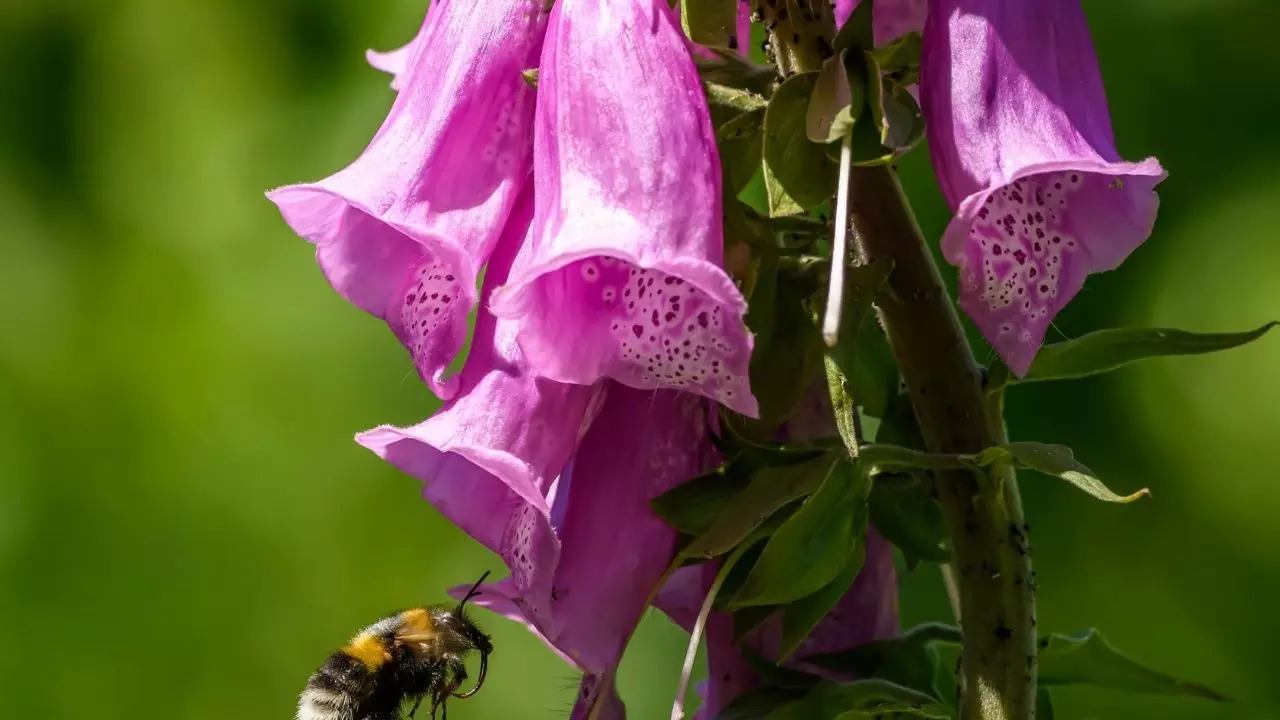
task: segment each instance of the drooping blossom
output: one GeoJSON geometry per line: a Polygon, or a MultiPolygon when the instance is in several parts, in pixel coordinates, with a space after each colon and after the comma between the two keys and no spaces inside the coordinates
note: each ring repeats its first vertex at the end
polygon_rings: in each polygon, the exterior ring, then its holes
{"type": "Polygon", "coordinates": [[[392,69],[405,62],[395,81],[401,89],[384,123],[363,153],[350,166],[319,182],[281,188],[269,194],[295,232],[316,244],[319,264],[336,290],[357,306],[385,320],[411,354],[417,371],[444,400],[456,393],[457,378],[445,378],[445,370],[465,339],[468,312],[474,306],[476,277],[493,248],[530,169],[534,92],[521,77],[521,70],[536,64],[546,24],[540,0],[444,0],[434,3],[417,38],[385,63],[392,69]]]}
{"type": "Polygon", "coordinates": [[[752,341],[743,323],[746,301],[724,270],[719,160],[707,105],[684,35],[665,0],[561,0],[554,5],[540,64],[535,143],[536,216],[531,258],[514,269],[508,286],[495,293],[491,306],[496,315],[521,319],[520,344],[532,364],[547,377],[570,383],[591,383],[604,376],[641,389],[671,388],[699,393],[752,416],[757,408],[746,378],[752,341]]]}
{"type": "MultiPolygon", "coordinates": [[[[557,481],[599,406],[600,392],[593,386],[560,384],[535,375],[515,343],[516,325],[481,311],[477,316],[470,354],[460,376],[460,393],[427,420],[408,428],[384,426],[359,435],[357,441],[400,469],[424,482],[424,496],[449,520],[503,558],[510,571],[508,586],[530,598],[523,610],[543,622],[551,608],[537,604],[550,593],[548,567],[554,567],[559,543],[553,528],[551,506],[559,489],[557,481]]],[[[489,264],[485,280],[485,296],[504,280],[528,230],[532,214],[532,195],[527,187],[489,264]]]]}
{"type": "Polygon", "coordinates": [[[1078,0],[935,0],[924,33],[921,79],[922,101],[933,164],[944,195],[956,213],[941,241],[945,258],[960,269],[960,303],[1014,374],[1025,375],[1054,317],[1080,291],[1088,274],[1114,269],[1150,235],[1159,203],[1154,188],[1166,175],[1154,157],[1137,163],[1124,162],[1116,151],[1103,85],[1085,18],[1078,0]]]}
{"type": "MultiPolygon", "coordinates": [[[[929,0],[875,0],[872,10],[872,21],[874,41],[877,45],[882,45],[910,32],[922,30],[928,12],[929,0]]],[[[838,25],[843,25],[853,11],[859,4],[861,0],[835,0],[835,17],[838,25]]]]}
{"type": "Polygon", "coordinates": [[[708,401],[695,395],[668,390],[640,390],[609,381],[602,409],[582,440],[569,468],[561,474],[550,508],[559,550],[557,561],[541,566],[549,581],[532,584],[544,597],[533,598],[530,590],[518,591],[506,580],[486,588],[475,602],[523,623],[585,674],[571,718],[624,718],[614,681],[624,650],[674,555],[678,533],[653,513],[648,502],[658,494],[715,466],[717,459],[708,434],[708,401]],[[540,620],[528,606],[551,608],[540,620]]]}
{"type": "MultiPolygon", "coordinates": [[[[806,659],[817,655],[843,651],[871,641],[896,635],[899,631],[897,574],[893,561],[892,546],[873,530],[868,530],[864,565],[847,593],[817,625],[809,636],[783,664],[787,667],[827,675],[823,669],[806,663],[806,659]]],[[[709,679],[698,688],[702,701],[698,718],[711,720],[739,695],[758,686],[761,681],[740,649],[734,644],[733,621],[730,613],[713,613],[708,620],[705,633],[709,679]]],[[[692,627],[704,596],[716,572],[714,562],[679,570],[664,587],[655,604],[685,630],[692,627]]],[[[764,658],[776,660],[781,638],[781,619],[775,615],[740,641],[764,658]]]]}

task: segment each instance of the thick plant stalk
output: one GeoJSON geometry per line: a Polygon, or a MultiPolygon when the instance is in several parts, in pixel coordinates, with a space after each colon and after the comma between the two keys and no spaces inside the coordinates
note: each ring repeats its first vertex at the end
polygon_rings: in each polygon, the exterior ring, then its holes
{"type": "MultiPolygon", "coordinates": [[[[902,372],[927,449],[939,453],[972,453],[1006,441],[998,400],[985,406],[977,365],[931,253],[892,169],[881,166],[853,169],[850,185],[856,256],[866,263],[884,257],[894,268],[877,303],[878,313],[902,372]]],[[[968,471],[938,472],[933,477],[933,491],[942,508],[952,548],[964,642],[960,712],[962,720],[1033,720],[1036,688],[1035,587],[1015,474],[1009,466],[993,466],[982,476],[968,471]]],[[[789,62],[778,64],[783,72],[817,71],[825,57],[834,25],[812,15],[798,15],[808,22],[793,22],[797,15],[789,13],[793,20],[785,30],[770,33],[774,49],[789,62]]],[[[756,3],[768,26],[774,3],[756,3]]],[[[792,9],[806,0],[783,0],[792,9]]]]}
{"type": "MultiPolygon", "coordinates": [[[[995,466],[984,477],[967,471],[940,472],[934,476],[934,490],[944,514],[953,551],[954,572],[958,583],[964,643],[961,718],[977,720],[1022,720],[1035,717],[1035,587],[1015,474],[1010,467],[995,466]]],[[[1001,419],[987,414],[976,364],[962,332],[958,317],[893,171],[887,167],[857,168],[853,174],[852,213],[861,249],[867,259],[891,257],[895,267],[876,307],[900,366],[926,446],[932,452],[967,453],[1005,442],[1001,419]]]]}

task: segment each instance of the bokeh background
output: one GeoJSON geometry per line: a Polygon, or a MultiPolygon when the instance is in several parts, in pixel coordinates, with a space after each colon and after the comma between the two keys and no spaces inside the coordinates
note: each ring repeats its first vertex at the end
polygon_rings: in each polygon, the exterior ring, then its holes
{"type": "MultiPolygon", "coordinates": [[[[43,718],[291,718],[297,692],[311,670],[356,627],[402,605],[443,600],[443,589],[501,566],[420,500],[418,486],[352,443],[353,432],[384,422],[413,423],[435,406],[389,331],[330,292],[305,243],[291,234],[261,192],[280,184],[323,176],[356,156],[393,99],[385,78],[362,62],[365,47],[391,48],[412,37],[424,10],[422,0],[5,0],[0,3],[0,639],[1,717],[43,718]]],[[[1120,491],[1150,485],[1155,498],[1128,507],[1105,506],[1044,478],[1023,481],[1040,577],[1041,628],[1062,632],[1097,625],[1131,655],[1172,673],[1208,682],[1240,699],[1232,707],[1075,689],[1056,693],[1063,718],[1280,718],[1274,639],[1280,636],[1280,441],[1280,336],[1226,354],[1150,362],[1078,384],[1018,387],[1009,402],[1015,438],[1068,443],[1120,491]]],[[[1200,330],[1244,330],[1280,316],[1280,138],[1275,119],[1280,108],[1280,5],[1264,0],[1087,0],[1123,155],[1157,155],[1170,171],[1155,234],[1120,271],[1095,278],[1056,324],[1069,337],[1102,326],[1151,323],[1200,330]]],[[[576,681],[571,671],[521,629],[491,618],[498,648],[489,686],[473,700],[453,705],[455,718],[555,718],[569,708],[576,681]]],[[[666,718],[684,644],[682,635],[661,617],[648,618],[623,668],[621,687],[636,719],[666,718]]],[[[936,237],[948,218],[920,150],[903,170],[927,231],[936,237]]],[[[947,617],[937,573],[927,569],[904,576],[906,622],[947,617]]]]}

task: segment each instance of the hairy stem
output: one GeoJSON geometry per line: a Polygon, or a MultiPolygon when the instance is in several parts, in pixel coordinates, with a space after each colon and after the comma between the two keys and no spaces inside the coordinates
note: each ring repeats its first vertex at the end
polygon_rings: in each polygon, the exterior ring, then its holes
{"type": "MultiPolygon", "coordinates": [[[[899,363],[926,446],[933,452],[971,453],[1006,441],[1002,420],[993,413],[996,404],[985,404],[977,366],[936,266],[892,170],[885,166],[854,169],[852,213],[862,254],[868,260],[888,256],[894,263],[885,294],[876,302],[880,318],[899,363]]],[[[933,490],[942,508],[951,540],[964,642],[961,718],[979,720],[1025,720],[1035,714],[1035,589],[1025,525],[1013,469],[997,466],[984,475],[961,471],[936,473],[933,490]]]]}
{"type": "MultiPolygon", "coordinates": [[[[855,255],[864,263],[886,258],[894,267],[875,306],[900,367],[926,447],[936,453],[972,453],[1006,441],[1000,396],[984,397],[977,366],[954,307],[893,169],[885,166],[854,168],[849,181],[855,255]]],[[[952,548],[964,644],[960,712],[962,720],[1033,720],[1035,716],[1036,639],[1035,634],[1035,585],[1015,475],[1011,467],[996,465],[983,474],[966,471],[937,472],[932,478],[932,490],[942,508],[952,548]]],[[[835,26],[825,1],[815,0],[754,0],[753,7],[771,31],[770,37],[781,73],[816,71],[829,54],[835,26]],[[779,6],[787,9],[786,18],[779,18],[779,6]]]]}

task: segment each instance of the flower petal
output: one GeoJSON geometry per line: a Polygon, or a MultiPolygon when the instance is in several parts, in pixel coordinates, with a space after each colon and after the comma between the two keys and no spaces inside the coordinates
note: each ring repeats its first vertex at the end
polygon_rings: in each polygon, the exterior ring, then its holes
{"type": "Polygon", "coordinates": [[[1150,235],[1159,204],[1153,189],[1166,175],[1154,157],[1139,163],[1123,162],[1116,152],[1102,80],[1079,0],[1044,0],[1030,4],[1016,0],[936,0],[924,34],[921,88],[932,159],[943,192],[956,214],[941,240],[946,259],[960,268],[960,303],[1013,372],[1025,375],[1054,317],[1080,291],[1088,274],[1113,269],[1150,235]]]}
{"type": "Polygon", "coordinates": [[[410,56],[414,46],[412,42],[394,50],[382,52],[370,49],[366,50],[366,61],[374,68],[393,76],[389,86],[394,90],[399,91],[402,86],[403,77],[408,66],[410,56]]]}
{"type": "MultiPolygon", "coordinates": [[[[872,18],[874,41],[877,45],[882,45],[910,32],[914,31],[918,32],[923,28],[928,11],[929,0],[875,0],[872,18]]],[[[835,0],[835,17],[838,25],[843,25],[853,11],[859,4],[861,0],[835,0]]]]}
{"type": "Polygon", "coordinates": [[[531,582],[531,587],[548,594],[537,600],[527,588],[512,595],[512,586],[499,583],[483,588],[482,603],[519,610],[523,623],[586,673],[594,702],[615,703],[611,680],[626,646],[673,556],[678,534],[651,511],[648,500],[667,489],[716,465],[716,456],[707,431],[708,401],[690,394],[671,391],[643,391],[612,382],[600,413],[589,428],[570,466],[561,476],[551,514],[564,519],[555,525],[560,551],[557,564],[539,569],[554,576],[553,582],[531,582]],[[550,612],[540,616],[525,609],[529,606],[550,606],[550,612]]]}
{"type": "Polygon", "coordinates": [[[684,37],[665,0],[559,0],[553,10],[541,62],[535,145],[537,196],[534,248],[530,263],[513,270],[510,286],[496,292],[491,306],[496,315],[523,318],[520,342],[531,362],[544,374],[561,382],[588,383],[605,376],[641,389],[672,388],[701,393],[748,415],[757,413],[746,375],[752,342],[742,320],[747,304],[723,268],[720,173],[714,135],[702,89],[684,37]]]}
{"type": "MultiPolygon", "coordinates": [[[[410,428],[382,427],[361,434],[356,441],[425,483],[424,496],[456,525],[501,556],[511,570],[510,587],[531,599],[522,609],[542,621],[549,607],[537,603],[550,596],[550,569],[554,569],[561,546],[552,526],[557,522],[551,507],[560,490],[556,480],[576,449],[582,433],[598,408],[598,390],[591,386],[558,384],[532,373],[515,342],[515,325],[482,312],[477,318],[471,353],[459,377],[461,392],[432,417],[410,428]]],[[[531,192],[526,191],[490,264],[486,279],[486,293],[504,280],[521,240],[527,233],[532,212],[531,192]]]]}
{"type": "Polygon", "coordinates": [[[530,169],[534,95],[519,73],[536,62],[546,22],[538,0],[449,0],[432,9],[412,46],[423,50],[407,54],[405,71],[396,78],[402,88],[381,128],[359,158],[348,167],[319,182],[281,188],[268,194],[295,232],[316,244],[319,263],[335,289],[357,306],[385,320],[412,354],[416,368],[436,393],[446,400],[457,391],[457,378],[445,378],[445,370],[465,339],[468,314],[475,302],[475,276],[488,257],[530,169]]]}

